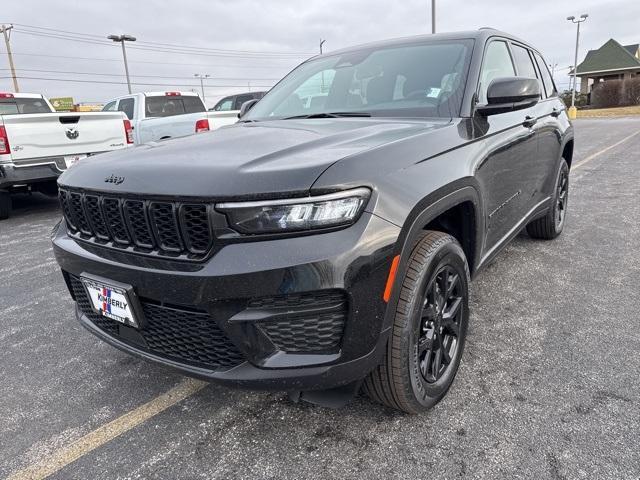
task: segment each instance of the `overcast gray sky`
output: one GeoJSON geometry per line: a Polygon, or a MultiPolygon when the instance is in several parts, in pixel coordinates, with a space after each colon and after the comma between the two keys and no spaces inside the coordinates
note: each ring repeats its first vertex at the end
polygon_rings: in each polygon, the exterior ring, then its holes
{"type": "MultiPolygon", "coordinates": [[[[127,33],[136,36],[138,40],[199,48],[184,53],[176,47],[135,43],[127,52],[135,91],[164,90],[200,88],[194,72],[208,74],[206,93],[209,106],[226,94],[268,87],[306,57],[317,52],[319,39],[326,39],[325,51],[376,40],[431,32],[430,0],[404,0],[395,2],[378,0],[226,0],[184,0],[180,2],[163,2],[156,0],[102,0],[64,1],[42,0],[3,0],[0,12],[0,23],[15,23],[11,43],[19,76],[61,80],[20,79],[21,91],[41,92],[50,97],[73,96],[76,101],[102,101],[127,93],[121,51],[117,45],[102,43],[101,37],[111,34],[127,33]],[[33,26],[80,33],[84,35],[37,29],[33,26]]],[[[568,87],[567,66],[573,63],[575,27],[564,19],[568,16],[589,13],[589,19],[582,25],[580,59],[588,49],[597,48],[611,37],[623,44],[640,43],[640,1],[636,0],[486,0],[482,1],[437,0],[437,31],[458,31],[490,26],[518,35],[538,47],[551,63],[557,63],[556,80],[560,89],[568,87]]],[[[4,44],[0,44],[0,91],[12,90],[4,44]]]]}

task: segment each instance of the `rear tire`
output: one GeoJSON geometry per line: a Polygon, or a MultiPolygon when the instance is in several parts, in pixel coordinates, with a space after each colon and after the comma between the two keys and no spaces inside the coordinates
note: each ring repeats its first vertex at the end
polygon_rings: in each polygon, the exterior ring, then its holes
{"type": "Polygon", "coordinates": [[[562,159],[561,163],[556,176],[554,195],[552,199],[552,207],[544,216],[529,223],[526,228],[528,233],[532,238],[550,240],[559,236],[563,229],[565,221],[568,204],[569,190],[569,169],[566,160],[562,159]]]}
{"type": "Polygon", "coordinates": [[[400,285],[401,289],[386,353],[380,365],[375,368],[364,381],[364,389],[372,399],[392,408],[415,414],[429,409],[443,398],[453,382],[459,366],[465,342],[469,314],[468,305],[469,271],[464,253],[458,242],[450,235],[435,231],[426,231],[411,252],[404,277],[400,285]]]}
{"type": "Polygon", "coordinates": [[[12,202],[10,194],[7,192],[0,192],[0,220],[7,219],[10,217],[12,206],[12,202]]]}

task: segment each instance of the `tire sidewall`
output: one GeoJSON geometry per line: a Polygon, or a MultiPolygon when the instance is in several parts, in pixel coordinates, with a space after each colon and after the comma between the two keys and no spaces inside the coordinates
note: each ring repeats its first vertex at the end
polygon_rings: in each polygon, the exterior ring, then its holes
{"type": "Polygon", "coordinates": [[[407,338],[405,355],[407,372],[410,383],[407,387],[411,389],[412,397],[417,404],[418,409],[429,408],[439,401],[446,393],[450,387],[457,372],[465,345],[469,314],[468,297],[469,273],[463,250],[451,236],[450,241],[441,246],[429,255],[426,262],[426,268],[423,269],[414,294],[409,303],[408,316],[403,334],[407,338]],[[420,327],[422,306],[431,277],[445,265],[450,265],[458,274],[462,285],[463,299],[457,350],[452,362],[443,376],[436,383],[430,384],[425,381],[419,369],[419,361],[417,357],[417,340],[416,335],[420,327]]]}

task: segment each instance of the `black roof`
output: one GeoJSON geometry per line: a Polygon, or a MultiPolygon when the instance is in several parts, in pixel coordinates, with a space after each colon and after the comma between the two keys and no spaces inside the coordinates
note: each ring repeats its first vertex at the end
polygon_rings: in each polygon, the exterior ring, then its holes
{"type": "Polygon", "coordinates": [[[377,41],[336,50],[327,53],[323,56],[329,56],[342,54],[363,49],[374,48],[379,48],[398,45],[403,45],[415,43],[423,43],[429,41],[472,39],[480,41],[485,41],[489,38],[495,36],[504,37],[530,46],[529,43],[513,35],[499,30],[487,27],[476,30],[417,35],[377,41]]]}

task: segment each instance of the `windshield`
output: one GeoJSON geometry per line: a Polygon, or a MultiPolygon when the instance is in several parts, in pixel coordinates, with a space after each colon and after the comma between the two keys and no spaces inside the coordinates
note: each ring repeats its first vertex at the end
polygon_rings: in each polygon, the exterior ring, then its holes
{"type": "Polygon", "coordinates": [[[51,113],[51,110],[48,105],[43,99],[33,98],[0,98],[0,115],[21,114],[44,113],[51,113]]]}
{"type": "Polygon", "coordinates": [[[407,45],[367,48],[342,54],[318,57],[302,64],[279,82],[242,120],[262,120],[306,116],[319,116],[330,113],[348,113],[355,117],[359,112],[364,116],[403,117],[451,117],[459,115],[473,40],[427,41],[421,44],[412,43],[407,45]]]}

